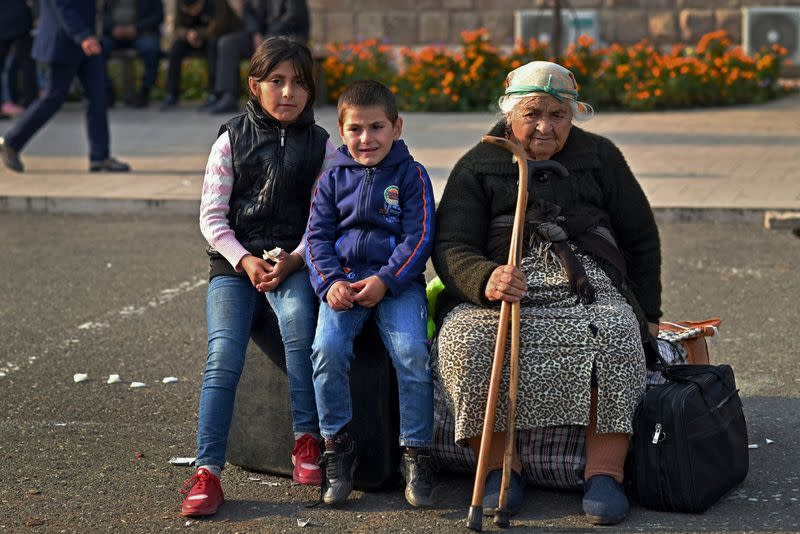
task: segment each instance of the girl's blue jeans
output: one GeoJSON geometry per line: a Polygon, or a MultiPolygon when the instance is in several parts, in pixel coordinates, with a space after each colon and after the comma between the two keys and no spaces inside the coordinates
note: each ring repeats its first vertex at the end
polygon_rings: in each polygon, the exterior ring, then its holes
{"type": "Polygon", "coordinates": [[[285,349],[294,431],[300,433],[317,433],[319,429],[312,378],[311,351],[316,322],[317,298],[311,286],[307,271],[303,269],[294,273],[272,292],[258,293],[247,277],[231,276],[216,276],[209,283],[206,306],[208,341],[208,352],[199,404],[196,465],[215,465],[221,468],[225,465],[226,447],[233,411],[237,385],[244,365],[246,351],[254,319],[263,312],[268,302],[276,314],[285,349]]]}
{"type": "Polygon", "coordinates": [[[320,305],[316,336],[314,341],[312,357],[316,398],[322,437],[332,438],[350,422],[352,414],[349,374],[355,337],[360,333],[367,319],[374,313],[378,329],[395,369],[398,383],[400,414],[400,445],[415,447],[431,446],[432,439],[433,415],[433,391],[427,339],[427,304],[424,287],[421,283],[414,283],[398,296],[387,295],[371,310],[357,305],[347,311],[334,311],[325,301],[320,305]]]}

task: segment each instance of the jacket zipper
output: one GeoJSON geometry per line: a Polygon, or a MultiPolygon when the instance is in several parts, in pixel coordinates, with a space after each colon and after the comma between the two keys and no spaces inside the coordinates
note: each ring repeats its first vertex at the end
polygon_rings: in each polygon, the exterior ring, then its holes
{"type": "MultiPolygon", "coordinates": [[[[359,201],[359,222],[365,225],[368,221],[367,212],[368,214],[368,204],[370,197],[373,179],[374,169],[369,167],[365,169],[365,178],[359,201]]],[[[364,232],[362,231],[359,236],[358,243],[356,249],[359,258],[365,258],[365,241],[364,232]]]]}

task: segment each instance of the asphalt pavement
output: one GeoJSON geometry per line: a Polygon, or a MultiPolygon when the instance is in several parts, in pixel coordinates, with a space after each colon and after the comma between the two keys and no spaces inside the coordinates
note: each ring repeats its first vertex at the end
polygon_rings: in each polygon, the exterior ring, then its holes
{"type": "MultiPolygon", "coordinates": [[[[172,530],[203,532],[466,532],[464,524],[472,483],[471,477],[441,473],[436,491],[437,505],[431,510],[413,510],[405,503],[401,489],[369,493],[356,491],[344,507],[305,508],[318,497],[315,489],[291,485],[290,480],[229,466],[222,475],[227,502],[214,519],[189,521],[179,516],[179,486],[191,473],[190,468],[170,466],[170,456],[193,456],[198,398],[205,356],[204,300],[208,265],[194,215],[52,214],[28,211],[0,213],[0,290],[0,408],[0,532],[150,532],[172,530]],[[121,375],[121,384],[105,383],[112,372],[121,375]],[[75,373],[88,373],[88,381],[73,382],[75,373]],[[177,384],[161,383],[168,375],[178,378],[177,384]],[[134,380],[147,384],[142,388],[129,387],[134,380]],[[298,527],[297,520],[311,519],[306,527],[298,527]]],[[[745,407],[750,437],[750,474],[743,484],[702,515],[653,512],[634,504],[630,519],[606,532],[752,532],[800,531],[800,437],[800,375],[797,371],[796,319],[800,284],[796,268],[800,240],[787,230],[766,231],[754,224],[664,223],[660,225],[664,245],[664,318],[675,320],[723,317],[722,336],[710,347],[713,362],[733,365],[745,407]]],[[[595,531],[582,519],[580,494],[529,487],[521,513],[512,519],[513,532],[595,531]]],[[[487,520],[486,531],[499,530],[487,520]]]]}
{"type": "MultiPolygon", "coordinates": [[[[472,478],[441,472],[434,510],[411,510],[399,489],[372,493],[356,492],[342,508],[305,508],[318,497],[312,488],[291,485],[290,481],[230,466],[222,476],[228,502],[214,519],[189,521],[179,516],[179,487],[192,471],[168,464],[170,456],[193,456],[198,398],[205,356],[204,306],[208,267],[196,219],[204,165],[221,118],[194,113],[188,106],[172,113],[118,109],[111,111],[112,153],[134,165],[132,174],[88,174],[83,111],[71,103],[23,151],[24,175],[0,169],[0,453],[0,532],[149,532],[171,530],[206,532],[463,532],[472,478]],[[121,384],[105,383],[112,372],[121,375],[121,384]],[[88,373],[88,381],[73,382],[75,373],[88,373]],[[144,388],[130,388],[133,381],[146,383],[144,388]],[[161,383],[171,375],[177,383],[161,383]],[[311,519],[304,528],[296,520],[311,519]]],[[[763,105],[656,113],[602,113],[582,127],[609,137],[620,146],[655,209],[663,238],[665,320],[723,318],[722,336],[711,347],[712,361],[734,366],[749,425],[751,470],[746,481],[703,515],[658,513],[634,505],[629,520],[608,532],[765,532],[800,531],[800,375],[797,370],[798,238],[787,229],[762,230],[765,215],[772,211],[796,218],[800,210],[800,94],[763,105]]],[[[405,114],[405,138],[416,158],[427,166],[439,195],[452,165],[497,119],[493,113],[455,114],[405,114]]],[[[522,512],[511,521],[517,531],[588,531],[577,493],[528,488],[522,512]]],[[[320,108],[318,119],[337,139],[334,109],[320,108]]]]}

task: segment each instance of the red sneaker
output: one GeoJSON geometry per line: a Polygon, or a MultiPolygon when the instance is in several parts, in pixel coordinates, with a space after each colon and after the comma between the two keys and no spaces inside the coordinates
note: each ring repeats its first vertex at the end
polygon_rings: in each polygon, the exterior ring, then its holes
{"type": "Polygon", "coordinates": [[[294,466],[293,473],[293,481],[299,484],[310,485],[321,485],[322,479],[321,470],[319,464],[320,452],[319,443],[314,437],[309,434],[305,434],[296,441],[295,446],[292,452],[292,462],[294,466]]]}
{"type": "Polygon", "coordinates": [[[206,469],[200,468],[183,486],[181,490],[181,494],[186,495],[181,507],[181,515],[186,516],[209,516],[215,514],[219,506],[224,501],[224,497],[219,478],[206,469]]]}

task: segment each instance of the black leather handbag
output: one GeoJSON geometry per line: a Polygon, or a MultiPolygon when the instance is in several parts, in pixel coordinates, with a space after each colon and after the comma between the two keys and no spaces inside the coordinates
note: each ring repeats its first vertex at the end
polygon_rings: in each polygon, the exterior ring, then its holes
{"type": "Polygon", "coordinates": [[[667,382],[652,387],[646,393],[636,411],[633,424],[632,479],[635,494],[642,505],[656,510],[699,513],[704,511],[731,489],[745,479],[749,465],[747,428],[732,368],[727,365],[674,365],[661,372],[667,382]]]}

